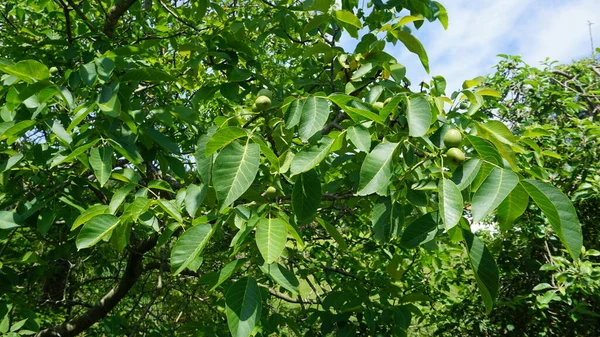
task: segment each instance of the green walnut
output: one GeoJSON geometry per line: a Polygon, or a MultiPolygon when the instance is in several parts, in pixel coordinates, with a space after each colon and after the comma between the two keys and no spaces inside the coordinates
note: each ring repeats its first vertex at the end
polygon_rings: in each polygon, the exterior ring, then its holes
{"type": "Polygon", "coordinates": [[[394,97],[390,97],[388,98],[385,100],[384,100],[383,104],[386,105],[391,102],[391,101],[393,98],[394,97]]]}
{"type": "Polygon", "coordinates": [[[468,103],[464,102],[462,102],[461,104],[460,102],[459,109],[464,110],[468,109],[469,107],[468,103]]]}
{"type": "Polygon", "coordinates": [[[267,109],[271,106],[271,100],[266,96],[258,96],[254,104],[255,104],[258,111],[263,111],[267,109]]]}
{"type": "Polygon", "coordinates": [[[252,113],[253,112],[257,112],[260,111],[256,105],[254,102],[251,108],[252,113]]]}
{"type": "Polygon", "coordinates": [[[444,136],[443,139],[444,144],[446,148],[460,147],[462,143],[462,136],[460,131],[456,129],[452,128],[452,129],[448,130],[444,136]]]}
{"type": "Polygon", "coordinates": [[[375,102],[374,104],[373,102],[373,107],[377,109],[378,110],[379,110],[383,109],[384,105],[384,103],[382,102],[375,102]]]}
{"type": "Polygon", "coordinates": [[[276,195],[277,193],[276,187],[270,186],[266,189],[265,194],[265,196],[268,197],[272,197],[276,195]]]}
{"type": "Polygon", "coordinates": [[[448,150],[446,154],[447,158],[451,161],[450,162],[457,166],[462,164],[465,160],[466,159],[465,155],[463,151],[457,148],[453,147],[448,150]]]}

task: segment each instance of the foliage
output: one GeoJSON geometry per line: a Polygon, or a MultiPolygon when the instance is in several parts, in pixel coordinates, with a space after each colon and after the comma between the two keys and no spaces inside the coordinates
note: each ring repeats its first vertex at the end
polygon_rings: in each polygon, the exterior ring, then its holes
{"type": "Polygon", "coordinates": [[[432,269],[453,266],[435,255],[440,251],[453,252],[465,267],[456,270],[456,284],[477,284],[487,313],[491,312],[500,287],[494,254],[471,230],[471,219],[484,220],[497,210],[512,222],[524,212],[513,206],[515,200],[532,198],[550,222],[555,235],[574,261],[580,256],[582,241],[580,223],[568,198],[544,180],[549,177],[541,164],[530,159],[540,153],[525,147],[529,139],[483,113],[484,97],[499,96],[495,90],[477,87],[481,79],[466,80],[462,91],[446,95],[444,78],[437,76],[419,92],[410,91],[403,66],[383,50],[387,43],[402,43],[428,70],[429,62],[423,46],[411,33],[428,21],[448,25],[446,9],[436,1],[371,2],[319,0],[307,1],[107,1],[8,1],[2,12],[0,111],[0,150],[2,154],[0,212],[2,330],[24,335],[36,330],[38,336],[109,335],[325,335],[406,335],[409,328],[426,318],[417,303],[445,300],[427,295],[423,279],[433,277],[432,269]],[[457,167],[446,156],[442,138],[453,127],[465,135],[462,148],[470,159],[457,167]],[[338,47],[341,36],[357,38],[355,51],[338,47]],[[271,105],[252,106],[266,88],[271,91],[271,105]]]}
{"type": "MultiPolygon", "coordinates": [[[[545,167],[545,171],[536,171],[553,182],[570,197],[581,219],[585,246],[593,249],[584,250],[581,260],[573,261],[561,249],[556,236],[550,234],[548,223],[540,214],[539,209],[531,206],[513,227],[503,225],[505,219],[500,211],[496,219],[500,227],[494,226],[491,235],[481,237],[497,258],[502,284],[494,312],[489,317],[472,310],[478,303],[478,298],[467,295],[475,290],[473,286],[457,288],[463,296],[444,301],[426,314],[430,323],[437,327],[435,335],[467,335],[490,336],[505,335],[524,336],[594,336],[599,334],[598,318],[600,269],[598,257],[598,224],[600,219],[596,210],[600,208],[598,147],[600,147],[598,125],[600,100],[597,91],[600,76],[598,61],[585,59],[565,65],[548,62],[538,69],[523,63],[519,57],[502,55],[495,74],[488,77],[483,85],[498,89],[501,98],[486,102],[485,112],[507,123],[516,134],[526,141],[526,146],[535,151],[529,160],[545,167]]],[[[455,273],[451,269],[444,271],[437,281],[430,283],[431,289],[438,289],[440,283],[455,282],[455,273]]],[[[457,260],[458,268],[464,267],[457,260]]],[[[450,259],[442,254],[441,259],[450,259]]]]}

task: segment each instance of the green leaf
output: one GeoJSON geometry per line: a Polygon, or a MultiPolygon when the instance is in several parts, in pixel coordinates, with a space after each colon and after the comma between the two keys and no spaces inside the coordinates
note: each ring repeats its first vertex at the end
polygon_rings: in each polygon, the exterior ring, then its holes
{"type": "Polygon", "coordinates": [[[388,242],[398,236],[400,228],[403,224],[404,214],[402,206],[397,203],[393,203],[391,199],[380,197],[374,205],[372,213],[371,220],[374,236],[379,242],[388,242]]]}
{"type": "Polygon", "coordinates": [[[287,240],[287,225],[285,221],[279,218],[263,218],[258,223],[255,235],[258,248],[263,258],[267,264],[273,263],[275,260],[279,258],[285,247],[287,240]]]}
{"type": "Polygon", "coordinates": [[[213,284],[211,281],[212,285],[208,292],[210,292],[217,288],[220,285],[232,276],[247,260],[243,259],[238,259],[227,264],[222,268],[216,276],[217,277],[213,284]]]}
{"type": "Polygon", "coordinates": [[[117,152],[124,157],[134,165],[138,168],[141,168],[141,164],[143,160],[141,155],[135,146],[126,143],[122,143],[118,141],[112,139],[108,139],[108,141],[116,152],[117,152]]]}
{"type": "Polygon", "coordinates": [[[448,14],[446,8],[442,6],[439,2],[435,1],[434,2],[436,6],[437,4],[438,10],[438,19],[442,25],[445,30],[449,29],[448,28],[448,14]]]}
{"type": "Polygon", "coordinates": [[[404,248],[415,248],[422,244],[430,241],[434,239],[438,231],[439,216],[437,212],[430,212],[418,218],[408,225],[404,231],[401,238],[400,243],[404,248]]]}
{"type": "Polygon", "coordinates": [[[334,142],[334,140],[328,137],[325,137],[320,140],[318,144],[308,147],[304,148],[293,157],[290,168],[292,176],[295,175],[312,170],[314,168],[323,160],[329,155],[329,152],[334,142]]]}
{"type": "Polygon", "coordinates": [[[403,43],[407,48],[410,51],[418,56],[421,62],[427,73],[429,73],[429,63],[427,54],[424,47],[418,39],[410,33],[397,29],[391,31],[391,34],[403,43]]]}
{"type": "Polygon", "coordinates": [[[98,75],[96,69],[95,63],[91,62],[80,67],[79,72],[81,79],[87,86],[92,87],[95,83],[97,79],[98,75]]]}
{"type": "Polygon", "coordinates": [[[346,250],[348,247],[346,242],[344,238],[337,228],[329,223],[319,218],[316,218],[317,222],[323,226],[328,233],[336,242],[341,250],[346,250]]]}
{"type": "Polygon", "coordinates": [[[94,245],[98,242],[105,236],[113,231],[119,223],[119,219],[113,215],[109,214],[100,214],[95,216],[84,224],[76,239],[76,243],[77,249],[81,249],[88,248],[94,245]]]}
{"type": "Polygon", "coordinates": [[[232,142],[237,139],[249,136],[248,135],[247,131],[241,128],[237,127],[226,127],[221,129],[214,133],[206,145],[206,151],[205,156],[209,156],[232,142]]]}
{"type": "Polygon", "coordinates": [[[491,88],[482,87],[475,90],[476,93],[483,96],[489,96],[499,98],[501,98],[501,95],[495,90],[491,88]]]}
{"type": "Polygon", "coordinates": [[[136,185],[132,184],[128,184],[123,187],[115,192],[113,195],[109,204],[109,212],[114,215],[117,211],[129,193],[134,189],[136,185]]]}
{"type": "Polygon", "coordinates": [[[53,159],[52,163],[51,164],[51,168],[59,165],[66,162],[70,162],[96,144],[99,140],[98,138],[90,143],[81,146],[72,151],[69,155],[65,156],[59,155],[53,159]]]}
{"type": "Polygon", "coordinates": [[[22,219],[16,212],[12,211],[0,211],[0,229],[10,229],[20,227],[20,223],[22,222],[22,219]]]}
{"type": "Polygon", "coordinates": [[[463,199],[459,187],[450,180],[441,178],[438,186],[439,194],[439,207],[440,215],[445,226],[446,230],[448,230],[457,225],[462,217],[463,209],[463,199]]]}
{"type": "Polygon", "coordinates": [[[17,164],[24,156],[22,153],[18,153],[9,157],[7,160],[0,163],[0,173],[2,173],[9,170],[17,164]]]}
{"type": "Polygon", "coordinates": [[[294,99],[289,105],[285,113],[285,125],[287,129],[291,129],[299,123],[302,116],[303,108],[306,101],[305,99],[294,99]]]}
{"type": "Polygon", "coordinates": [[[214,164],[212,180],[216,191],[217,198],[222,204],[221,209],[230,205],[242,195],[250,186],[254,180],[258,171],[260,160],[260,154],[259,145],[247,142],[244,146],[237,142],[233,142],[225,147],[219,154],[216,159],[214,164]]]}
{"type": "Polygon", "coordinates": [[[368,195],[374,193],[381,195],[387,195],[387,187],[389,186],[392,175],[391,164],[394,153],[398,143],[380,143],[366,157],[361,167],[359,180],[358,195],[368,195]]]}
{"type": "Polygon", "coordinates": [[[210,224],[198,224],[198,225],[191,227],[180,236],[171,252],[170,263],[174,275],[178,275],[180,273],[198,258],[208,243],[213,233],[213,229],[210,224]]]}
{"type": "Polygon", "coordinates": [[[200,136],[196,147],[196,151],[194,156],[196,163],[196,168],[201,180],[205,185],[209,186],[211,182],[212,171],[213,167],[214,157],[213,155],[209,156],[205,156],[206,150],[206,145],[212,135],[216,131],[212,127],[207,134],[200,136]]]}
{"type": "Polygon", "coordinates": [[[251,277],[247,277],[236,281],[228,290],[225,297],[226,313],[228,324],[232,337],[249,337],[260,319],[262,306],[262,302],[260,290],[255,280],[251,277]]]}
{"type": "Polygon", "coordinates": [[[492,142],[498,150],[502,157],[508,161],[514,171],[519,170],[519,165],[515,154],[512,147],[520,148],[518,146],[514,145],[516,141],[515,137],[505,124],[499,121],[492,121],[494,120],[483,123],[476,123],[476,127],[479,135],[486,138],[492,142]]]}
{"type": "Polygon", "coordinates": [[[277,263],[271,264],[265,264],[259,267],[261,270],[271,278],[278,284],[287,290],[296,295],[299,291],[299,282],[295,275],[289,270],[277,263]]]}
{"type": "Polygon", "coordinates": [[[497,150],[492,143],[482,138],[474,136],[467,135],[467,139],[479,155],[481,159],[487,161],[496,165],[502,165],[503,161],[497,150]]]}
{"type": "Polygon", "coordinates": [[[166,150],[173,154],[179,154],[180,150],[178,144],[171,140],[171,139],[160,132],[151,128],[144,128],[145,132],[160,146],[166,150]]]}
{"type": "Polygon", "coordinates": [[[134,200],[134,202],[130,205],[129,210],[132,220],[137,222],[140,216],[146,212],[151,204],[151,200],[145,197],[141,196],[137,196],[134,200]]]}
{"type": "Polygon", "coordinates": [[[351,12],[346,10],[338,10],[334,12],[334,18],[339,21],[345,23],[349,24],[359,29],[363,28],[362,27],[362,24],[360,20],[351,12]]]}
{"type": "Polygon", "coordinates": [[[365,127],[361,125],[355,125],[347,129],[347,137],[357,149],[366,153],[370,152],[371,146],[371,135],[365,127]]]}
{"type": "Polygon", "coordinates": [[[277,157],[273,151],[265,141],[260,137],[255,134],[251,136],[251,140],[259,145],[261,153],[266,157],[270,164],[273,169],[271,170],[279,171],[280,166],[279,162],[279,158],[277,157]]]}
{"type": "Polygon", "coordinates": [[[199,186],[194,184],[190,184],[187,188],[185,198],[185,204],[186,210],[191,217],[195,219],[197,212],[205,198],[207,191],[206,186],[203,184],[199,186]]]}
{"type": "Polygon", "coordinates": [[[508,231],[516,219],[520,217],[525,211],[529,203],[529,197],[525,189],[519,184],[518,184],[498,207],[497,212],[497,220],[502,231],[508,231]]]}
{"type": "Polygon", "coordinates": [[[475,158],[471,158],[462,165],[457,168],[453,173],[452,180],[461,191],[468,187],[473,181],[477,175],[481,167],[482,163],[481,159],[475,158]]]}
{"type": "Polygon", "coordinates": [[[367,110],[362,101],[357,99],[358,98],[348,95],[335,93],[328,96],[328,99],[346,112],[355,122],[359,123],[365,120],[373,121],[382,125],[386,125],[384,119],[379,115],[371,111],[367,110]],[[365,108],[357,108],[352,105],[362,106],[365,108]]]}
{"type": "Polygon", "coordinates": [[[51,129],[56,136],[61,140],[68,144],[72,143],[72,138],[70,134],[66,131],[60,121],[56,120],[55,120],[52,125],[51,129]]]}
{"type": "Polygon", "coordinates": [[[314,169],[303,174],[299,175],[293,187],[292,196],[292,207],[298,223],[300,225],[309,223],[314,220],[318,208],[322,197],[320,178],[314,169]]]}
{"type": "Polygon", "coordinates": [[[147,187],[148,189],[152,189],[161,190],[174,193],[174,192],[170,185],[166,181],[160,180],[153,180],[149,182],[148,181],[147,187]]]}
{"type": "Polygon", "coordinates": [[[90,220],[97,215],[102,214],[107,214],[109,211],[109,206],[105,205],[95,205],[90,207],[81,214],[76,218],[72,225],[71,230],[72,231],[90,220]]]}
{"type": "Polygon", "coordinates": [[[304,35],[308,34],[309,32],[323,24],[330,19],[330,16],[326,14],[315,15],[304,27],[302,31],[304,35]]]}
{"type": "Polygon", "coordinates": [[[184,222],[183,221],[182,216],[178,208],[174,202],[175,201],[171,200],[160,199],[156,201],[159,206],[168,214],[173,218],[180,223],[184,222]]]}
{"type": "Polygon", "coordinates": [[[115,227],[110,236],[110,241],[109,239],[110,244],[114,247],[116,251],[121,252],[126,248],[129,241],[131,230],[131,222],[122,222],[115,227]]]}
{"type": "Polygon", "coordinates": [[[408,98],[406,113],[407,119],[408,120],[409,134],[412,137],[421,137],[425,135],[428,131],[430,127],[431,121],[432,116],[429,103],[425,98],[419,95],[413,95],[408,98]]]}
{"type": "Polygon", "coordinates": [[[142,82],[140,81],[159,83],[167,81],[174,81],[176,78],[171,75],[164,72],[160,70],[153,68],[137,68],[139,69],[134,69],[127,72],[121,77],[121,82],[127,82],[131,81],[142,82]]]}
{"type": "Polygon", "coordinates": [[[440,76],[434,76],[433,78],[433,82],[434,86],[432,87],[436,90],[434,90],[436,96],[440,96],[444,95],[447,83],[444,77],[440,76]]]}
{"type": "Polygon", "coordinates": [[[539,291],[554,288],[553,286],[547,283],[541,283],[537,285],[531,290],[534,291],[539,291]]]}
{"type": "Polygon", "coordinates": [[[418,302],[433,302],[434,300],[429,296],[425,294],[418,292],[417,293],[413,293],[403,296],[400,300],[401,303],[418,302]]]}
{"type": "Polygon", "coordinates": [[[112,87],[105,86],[102,91],[98,98],[96,103],[100,110],[108,116],[115,118],[119,116],[121,112],[121,103],[118,96],[118,93],[113,91],[112,87]]]}
{"type": "Polygon", "coordinates": [[[569,199],[558,189],[544,182],[533,180],[522,180],[521,184],[536,204],[548,219],[553,229],[569,253],[574,259],[578,259],[581,251],[582,242],[582,235],[581,226],[575,209],[569,199]]]}
{"type": "MultiPolygon", "coordinates": [[[[24,120],[13,125],[7,128],[4,132],[0,132],[0,141],[11,137],[19,137],[31,128],[37,124],[35,120],[24,120]]],[[[8,123],[15,123],[13,122],[7,122],[2,124],[12,125],[8,123]]]]}
{"type": "Polygon", "coordinates": [[[362,66],[354,72],[351,78],[351,81],[357,81],[361,80],[361,79],[375,68],[376,64],[372,62],[368,62],[362,66]]]}
{"type": "Polygon", "coordinates": [[[499,282],[499,272],[493,257],[483,242],[477,237],[467,230],[463,230],[463,236],[466,244],[470,262],[472,266],[478,286],[486,308],[486,313],[489,314],[493,307],[494,302],[498,294],[499,282]]]}
{"type": "Polygon", "coordinates": [[[473,197],[472,204],[473,222],[479,222],[492,212],[505,199],[518,183],[519,179],[516,174],[508,170],[498,168],[494,168],[479,188],[473,197]]]}
{"type": "Polygon", "coordinates": [[[320,97],[310,96],[306,98],[302,108],[302,114],[299,123],[298,133],[300,138],[305,141],[306,141],[322,129],[327,121],[330,113],[329,105],[326,99],[320,97]]]}
{"type": "Polygon", "coordinates": [[[415,16],[409,15],[402,17],[398,23],[397,26],[402,26],[412,22],[419,21],[423,21],[424,19],[422,15],[415,16]]]}
{"type": "Polygon", "coordinates": [[[308,11],[319,11],[325,13],[327,13],[332,5],[334,4],[334,0],[313,0],[309,1],[304,1],[302,7],[303,5],[303,10],[308,11]]]}
{"type": "Polygon", "coordinates": [[[9,65],[0,63],[0,71],[16,77],[28,83],[32,83],[36,81],[42,81],[50,78],[50,74],[49,70],[47,66],[37,61],[33,60],[24,60],[20,61],[13,65],[9,65]]]}
{"type": "Polygon", "coordinates": [[[402,82],[406,75],[406,67],[400,64],[392,64],[388,66],[388,70],[393,79],[398,83],[402,83],[402,82]]]}
{"type": "Polygon", "coordinates": [[[113,149],[110,147],[103,147],[101,148],[94,148],[90,150],[90,154],[89,161],[91,165],[95,175],[99,182],[101,187],[107,183],[110,178],[111,173],[112,169],[113,149]]]}
{"type": "MultiPolygon", "coordinates": [[[[13,324],[10,329],[11,332],[15,332],[19,330],[23,327],[25,323],[28,319],[23,319],[13,324]]],[[[21,331],[20,330],[18,335],[25,335],[24,330],[21,331]]]]}

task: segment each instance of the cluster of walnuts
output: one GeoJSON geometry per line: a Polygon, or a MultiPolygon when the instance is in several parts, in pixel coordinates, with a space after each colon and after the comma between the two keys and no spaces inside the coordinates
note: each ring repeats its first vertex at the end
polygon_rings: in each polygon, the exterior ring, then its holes
{"type": "Polygon", "coordinates": [[[458,166],[462,164],[465,160],[465,156],[464,152],[460,148],[462,141],[462,135],[460,131],[454,128],[448,130],[444,136],[443,139],[444,146],[448,149],[446,153],[446,157],[450,160],[451,163],[458,166]]]}

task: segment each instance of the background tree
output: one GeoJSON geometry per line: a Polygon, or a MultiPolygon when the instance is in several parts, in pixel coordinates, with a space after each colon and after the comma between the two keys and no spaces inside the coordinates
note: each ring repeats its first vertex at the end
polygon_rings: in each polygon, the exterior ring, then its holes
{"type": "MultiPolygon", "coordinates": [[[[564,65],[546,61],[541,68],[528,66],[517,56],[501,55],[496,73],[486,78],[485,85],[498,89],[501,97],[486,103],[485,113],[510,125],[513,132],[525,139],[529,148],[535,152],[528,158],[546,169],[535,172],[554,183],[567,193],[581,217],[584,245],[589,248],[580,261],[572,261],[561,248],[557,238],[550,234],[547,222],[536,207],[530,207],[512,228],[502,226],[502,217],[492,218],[491,235],[481,235],[496,257],[501,278],[501,284],[497,306],[489,317],[477,312],[478,298],[468,296],[475,291],[473,286],[456,285],[455,291],[462,296],[449,297],[427,312],[428,322],[434,326],[435,335],[466,335],[489,336],[505,335],[524,336],[594,336],[600,333],[598,317],[600,277],[598,224],[600,220],[596,211],[600,206],[600,184],[598,112],[600,101],[598,89],[600,75],[598,60],[585,59],[564,65]]],[[[455,282],[457,272],[465,266],[458,260],[457,267],[442,271],[440,278],[431,282],[430,289],[439,289],[438,283],[455,282]]],[[[453,261],[452,256],[448,253],[439,257],[453,261]]]]}
{"type": "Polygon", "coordinates": [[[454,266],[438,258],[437,251],[452,251],[469,267],[455,270],[459,284],[477,283],[487,313],[491,311],[498,291],[498,270],[491,252],[471,230],[470,223],[486,220],[496,209],[511,223],[525,210],[512,204],[525,205],[530,197],[542,210],[571,259],[578,260],[582,244],[581,228],[574,209],[566,196],[546,182],[543,167],[529,159],[537,152],[526,148],[527,140],[481,111],[486,96],[499,96],[495,90],[478,88],[479,79],[466,81],[461,91],[446,96],[445,79],[437,76],[419,92],[409,90],[404,67],[383,50],[387,43],[401,43],[429,69],[427,53],[411,32],[429,22],[449,23],[445,8],[436,1],[370,2],[321,0],[305,1],[103,1],[8,1],[2,12],[0,112],[1,189],[0,202],[2,333],[46,336],[105,335],[307,335],[406,335],[410,325],[426,320],[417,303],[441,300],[428,295],[426,280],[438,275],[431,269],[454,266]],[[343,33],[359,40],[354,51],[346,51],[337,45],[343,33]],[[457,129],[465,140],[443,144],[449,129],[457,129]]]}

